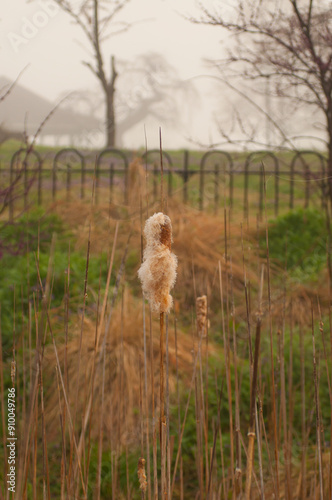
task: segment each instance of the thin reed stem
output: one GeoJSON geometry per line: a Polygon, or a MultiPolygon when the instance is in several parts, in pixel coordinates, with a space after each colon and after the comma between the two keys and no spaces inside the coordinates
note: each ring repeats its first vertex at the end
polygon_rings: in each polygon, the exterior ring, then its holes
{"type": "Polygon", "coordinates": [[[250,405],[249,430],[248,435],[249,439],[248,443],[247,466],[246,473],[245,496],[246,500],[250,500],[251,496],[251,486],[254,457],[255,428],[256,399],[257,383],[258,368],[260,348],[261,330],[261,314],[259,311],[257,315],[256,325],[255,348],[254,356],[253,373],[251,384],[250,405]]]}
{"type": "Polygon", "coordinates": [[[273,344],[272,312],[271,287],[270,264],[268,229],[266,195],[266,180],[264,164],[262,162],[264,181],[264,200],[265,222],[266,251],[267,265],[268,298],[269,323],[270,345],[271,380],[272,415],[275,459],[275,473],[276,479],[275,483],[276,489],[275,494],[277,499],[279,497],[280,488],[279,485],[279,460],[278,441],[277,422],[276,403],[275,382],[274,367],[273,344]]]}
{"type": "Polygon", "coordinates": [[[151,400],[152,410],[152,421],[153,443],[153,468],[154,486],[154,490],[153,494],[154,496],[154,500],[158,500],[158,478],[157,455],[157,429],[155,413],[155,404],[154,381],[154,356],[153,347],[152,324],[152,316],[150,306],[149,308],[150,330],[150,365],[151,387],[151,394],[152,402],[151,400]]]}
{"type": "Polygon", "coordinates": [[[317,446],[318,459],[319,475],[319,494],[320,500],[324,500],[324,492],[323,473],[322,458],[321,435],[320,415],[319,396],[319,389],[318,382],[317,363],[316,357],[315,338],[314,327],[313,312],[312,308],[312,332],[313,354],[313,372],[315,401],[316,417],[317,446]]]}
{"type": "Polygon", "coordinates": [[[161,493],[163,497],[166,491],[166,458],[165,454],[166,450],[166,435],[164,435],[166,430],[165,411],[165,401],[164,390],[165,386],[164,375],[164,314],[163,311],[160,315],[160,455],[161,477],[161,493]]]}
{"type": "Polygon", "coordinates": [[[166,313],[166,426],[167,458],[167,498],[170,499],[171,483],[171,454],[170,433],[170,401],[169,378],[169,333],[168,316],[166,313]]]}

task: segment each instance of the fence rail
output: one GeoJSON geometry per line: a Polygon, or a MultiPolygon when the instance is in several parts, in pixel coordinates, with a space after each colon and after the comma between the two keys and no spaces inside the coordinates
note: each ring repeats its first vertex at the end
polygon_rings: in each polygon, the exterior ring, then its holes
{"type": "MultiPolygon", "coordinates": [[[[186,203],[194,204],[199,210],[212,209],[216,212],[226,202],[230,208],[243,209],[244,216],[248,217],[249,211],[254,209],[261,216],[263,212],[264,200],[264,176],[268,187],[266,199],[274,214],[278,215],[281,207],[292,209],[299,205],[307,207],[312,203],[324,205],[324,198],[327,192],[326,171],[326,159],[320,152],[308,150],[295,152],[282,156],[269,151],[262,151],[233,155],[226,151],[212,150],[200,155],[186,151],[172,154],[163,151],[164,177],[169,198],[176,196],[186,203]]],[[[121,203],[127,206],[130,192],[133,187],[130,175],[134,154],[111,148],[105,149],[93,155],[84,153],[74,148],[63,148],[51,156],[42,157],[40,153],[22,148],[13,154],[9,167],[1,169],[0,201],[9,206],[9,218],[13,217],[15,205],[23,198],[24,208],[28,206],[32,185],[35,192],[34,202],[40,205],[44,199],[56,201],[60,195],[70,199],[74,191],[79,198],[84,199],[88,196],[87,184],[95,180],[96,203],[101,202],[101,196],[106,197],[105,188],[111,202],[121,193],[121,203]]],[[[149,196],[156,201],[159,195],[160,157],[159,150],[148,150],[140,158],[142,166],[149,179],[149,196]]]]}

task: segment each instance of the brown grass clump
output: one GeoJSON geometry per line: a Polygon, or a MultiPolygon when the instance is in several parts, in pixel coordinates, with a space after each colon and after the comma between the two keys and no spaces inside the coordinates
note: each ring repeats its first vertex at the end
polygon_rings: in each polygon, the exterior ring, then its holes
{"type": "MultiPolygon", "coordinates": [[[[241,223],[240,219],[232,222],[227,242],[228,254],[232,261],[226,263],[225,250],[224,221],[222,217],[204,213],[169,199],[168,204],[168,213],[172,221],[172,231],[176,236],[173,247],[178,260],[177,284],[175,297],[181,311],[195,303],[195,291],[193,285],[195,279],[197,296],[209,292],[211,309],[219,307],[218,274],[218,262],[220,261],[223,277],[232,276],[232,285],[238,318],[245,320],[246,314],[244,295],[244,280],[241,223]]],[[[310,325],[311,301],[316,308],[318,294],[322,306],[328,301],[328,288],[320,283],[317,287],[293,284],[289,288],[286,295],[286,315],[292,307],[295,322],[310,325]]],[[[99,254],[111,246],[116,222],[120,218],[116,207],[106,204],[93,207],[91,229],[91,253],[99,254]]],[[[89,231],[90,205],[78,201],[70,203],[58,203],[51,208],[68,224],[75,236],[75,250],[86,250],[89,231]]],[[[258,291],[258,264],[263,258],[256,255],[258,250],[256,241],[257,233],[255,222],[251,221],[249,231],[244,230],[244,244],[246,279],[250,285],[251,295],[258,291]]],[[[135,218],[120,220],[118,243],[117,248],[121,256],[128,237],[128,232],[132,230],[131,248],[139,249],[141,236],[139,224],[135,223],[135,218]]],[[[277,317],[284,312],[284,292],[279,289],[276,294],[272,290],[272,314],[277,317]]],[[[137,271],[140,265],[140,255],[137,249],[137,262],[129,278],[136,281],[137,271]]],[[[273,267],[271,274],[280,274],[280,269],[273,267]]],[[[263,308],[267,309],[267,304],[263,304],[263,308]]]]}
{"type": "Polygon", "coordinates": [[[292,317],[293,324],[306,325],[311,325],[312,311],[314,311],[315,316],[319,314],[318,303],[324,309],[328,308],[329,296],[328,287],[319,286],[318,288],[312,286],[301,284],[293,284],[287,291],[286,295],[282,292],[278,294],[273,303],[272,313],[275,318],[282,318],[284,313],[288,317],[292,317]]]}
{"type": "MultiPolygon", "coordinates": [[[[245,320],[246,312],[243,288],[244,283],[242,243],[240,221],[233,222],[227,243],[229,255],[232,259],[232,265],[225,260],[224,218],[198,211],[193,208],[170,199],[168,203],[168,214],[172,222],[172,232],[176,237],[172,248],[177,257],[178,262],[177,279],[178,284],[174,293],[175,302],[179,307],[179,311],[187,310],[195,304],[196,295],[209,294],[211,309],[219,308],[218,261],[220,261],[223,278],[232,276],[233,293],[237,304],[237,314],[245,320]],[[196,293],[193,286],[195,280],[196,293]]],[[[132,257],[130,272],[127,276],[132,286],[137,287],[137,272],[141,263],[140,259],[141,233],[139,221],[140,215],[119,219],[118,215],[114,215],[117,208],[106,203],[92,207],[90,240],[90,254],[99,254],[112,246],[115,224],[119,220],[119,228],[116,258],[122,254],[126,244],[129,231],[132,231],[131,244],[131,253],[136,248],[136,264],[134,268],[132,257]]],[[[75,237],[75,246],[72,250],[85,251],[89,235],[89,216],[91,209],[89,204],[81,202],[65,203],[58,202],[52,209],[68,224],[75,237]]],[[[246,257],[246,279],[250,281],[252,294],[258,287],[256,247],[253,236],[245,234],[244,250],[246,257]]],[[[167,242],[166,233],[161,232],[162,243],[167,242]]]]}
{"type": "MultiPolygon", "coordinates": [[[[103,424],[105,438],[112,440],[112,444],[132,445],[138,443],[140,438],[140,373],[142,369],[143,335],[142,327],[143,317],[141,301],[134,299],[127,290],[124,295],[123,312],[119,302],[115,307],[107,336],[105,362],[105,387],[103,424]]],[[[81,319],[77,318],[77,325],[73,332],[67,348],[68,372],[68,398],[72,408],[76,388],[79,383],[80,403],[79,414],[83,414],[91,385],[95,350],[95,322],[86,317],[84,321],[81,364],[84,368],[84,374],[77,380],[77,363],[79,348],[81,319]]],[[[53,384],[46,392],[46,421],[47,431],[52,439],[59,436],[59,429],[55,430],[54,422],[58,419],[58,395],[54,371],[56,362],[53,348],[49,345],[45,348],[44,365],[44,373],[48,380],[53,380],[53,384]]],[[[178,368],[181,379],[186,386],[190,383],[192,372],[192,351],[193,345],[191,336],[184,333],[178,328],[177,334],[178,352],[178,368]]],[[[99,431],[99,412],[94,410],[101,407],[102,367],[98,364],[96,371],[94,395],[92,406],[94,413],[92,417],[92,433],[95,438],[99,431]]],[[[154,392],[158,395],[159,387],[159,322],[157,317],[152,323],[153,366],[154,392]]],[[[173,333],[170,327],[169,360],[169,389],[171,395],[175,393],[176,383],[176,353],[173,333]]],[[[65,346],[60,343],[60,332],[57,337],[60,365],[64,367],[65,353],[65,346]]],[[[213,356],[221,356],[214,343],[209,342],[209,354],[213,356]]],[[[151,399],[152,389],[148,387],[149,407],[152,403],[151,399]]],[[[96,357],[98,361],[102,341],[96,357]]],[[[147,343],[150,344],[150,335],[147,335],[147,343]]],[[[150,367],[147,379],[151,380],[150,367]]],[[[149,333],[149,323],[147,329],[149,333]]]]}
{"type": "Polygon", "coordinates": [[[168,313],[172,306],[173,300],[169,292],[174,287],[176,276],[177,259],[175,255],[171,253],[172,231],[171,221],[169,217],[161,212],[159,212],[150,217],[146,222],[144,230],[144,234],[146,238],[146,246],[143,256],[143,262],[138,272],[138,275],[141,281],[144,296],[148,299],[152,312],[161,313],[168,313]]]}

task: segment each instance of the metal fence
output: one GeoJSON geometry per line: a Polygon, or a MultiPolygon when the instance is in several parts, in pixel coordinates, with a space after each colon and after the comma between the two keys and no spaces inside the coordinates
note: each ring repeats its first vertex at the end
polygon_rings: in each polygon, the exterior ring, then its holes
{"type": "MultiPolygon", "coordinates": [[[[227,151],[213,150],[204,153],[184,151],[175,153],[163,152],[163,162],[164,180],[169,198],[176,197],[185,203],[194,205],[200,210],[210,209],[216,212],[226,203],[230,208],[243,211],[246,218],[252,210],[262,216],[265,199],[274,216],[279,214],[281,208],[291,209],[300,205],[307,208],[311,203],[323,204],[327,188],[326,177],[326,159],[321,153],[309,150],[277,155],[269,151],[257,151],[246,154],[231,154],[227,151]]],[[[44,157],[35,150],[19,149],[12,157],[9,168],[1,168],[1,179],[0,196],[9,208],[9,216],[12,217],[16,203],[23,203],[25,209],[32,202],[40,205],[49,200],[55,201],[61,197],[69,200],[74,194],[83,200],[91,195],[91,186],[94,178],[96,204],[105,201],[114,201],[115,197],[124,205],[128,204],[129,194],[132,187],[130,180],[130,165],[136,154],[111,148],[95,153],[85,153],[73,148],[64,148],[55,153],[47,153],[44,157]],[[30,194],[33,186],[34,197],[30,194]]],[[[147,175],[150,200],[157,200],[160,195],[160,150],[148,150],[140,156],[142,167],[147,175]]]]}

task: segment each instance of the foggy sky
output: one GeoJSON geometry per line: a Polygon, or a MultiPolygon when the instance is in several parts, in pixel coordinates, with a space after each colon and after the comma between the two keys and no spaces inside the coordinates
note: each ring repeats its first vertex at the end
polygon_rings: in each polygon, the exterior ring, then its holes
{"type": "MultiPolygon", "coordinates": [[[[217,27],[204,26],[191,23],[183,17],[198,14],[195,0],[131,0],[116,19],[132,23],[132,27],[128,31],[112,37],[102,45],[106,65],[113,53],[117,59],[133,60],[140,55],[149,52],[161,53],[176,70],[181,79],[191,81],[198,90],[197,99],[181,108],[178,121],[173,124],[154,119],[147,119],[145,123],[141,123],[125,136],[123,145],[129,148],[144,146],[144,125],[147,132],[148,147],[158,147],[158,127],[162,127],[164,148],[193,147],[199,143],[206,145],[222,140],[218,128],[217,122],[235,139],[239,139],[239,130],[233,130],[233,122],[236,110],[253,122],[253,127],[258,127],[262,140],[271,135],[267,130],[267,121],[257,117],[257,111],[215,80],[210,80],[205,76],[213,73],[203,59],[217,59],[224,56],[232,38],[217,27]]],[[[2,3],[0,14],[0,51],[2,75],[14,79],[26,67],[19,83],[56,103],[59,97],[70,91],[88,90],[99,92],[99,83],[88,68],[82,65],[82,61],[92,61],[91,50],[80,28],[76,26],[66,13],[55,7],[51,0],[16,0],[2,3]]],[[[295,120],[291,108],[287,116],[287,109],[277,104],[274,112],[276,120],[280,119],[289,134],[317,134],[317,128],[310,110],[310,120],[306,120],[306,110],[302,111],[301,120],[295,120]]],[[[222,4],[223,9],[234,9],[235,0],[203,0],[207,8],[222,4]]],[[[249,93],[250,89],[243,88],[244,93],[249,93]]],[[[306,141],[303,147],[312,147],[306,141]]]]}
{"type": "MultiPolygon", "coordinates": [[[[99,90],[99,83],[86,66],[81,65],[83,60],[91,60],[90,48],[81,31],[63,11],[52,8],[52,0],[33,0],[28,3],[24,0],[3,3],[1,10],[1,30],[0,47],[2,75],[15,79],[24,67],[28,66],[20,79],[20,84],[54,101],[66,91],[86,89],[99,90]]],[[[162,53],[171,65],[175,67],[181,79],[191,79],[208,72],[202,59],[219,57],[222,49],[220,42],[222,35],[218,30],[192,24],[181,16],[196,13],[193,0],[131,0],[117,19],[124,19],[134,25],[126,32],[112,37],[102,45],[106,63],[112,53],[119,58],[131,60],[136,56],[150,51],[162,53]]],[[[211,91],[211,83],[204,79],[198,79],[195,84],[201,92],[201,99],[195,103],[195,108],[189,117],[181,117],[181,130],[175,131],[166,124],[152,122],[147,124],[148,140],[153,148],[158,138],[158,125],[162,125],[165,148],[188,146],[185,137],[199,138],[201,142],[208,141],[216,130],[211,117],[212,104],[206,95],[211,91]]],[[[137,147],[144,143],[144,124],[126,138],[128,147],[137,147]]],[[[213,1],[205,3],[213,5],[213,1]]]]}

